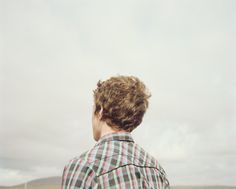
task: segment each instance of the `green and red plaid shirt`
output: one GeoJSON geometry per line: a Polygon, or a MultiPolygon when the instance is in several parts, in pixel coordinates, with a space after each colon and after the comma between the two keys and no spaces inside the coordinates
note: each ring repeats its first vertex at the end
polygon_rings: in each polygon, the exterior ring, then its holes
{"type": "Polygon", "coordinates": [[[170,187],[165,172],[156,159],[146,152],[138,145],[134,141],[130,133],[127,132],[123,133],[113,133],[105,135],[99,139],[99,140],[92,149],[73,159],[65,166],[62,178],[61,189],[76,189],[80,188],[91,189],[129,189],[127,188],[136,189],[169,189],[170,187]]]}

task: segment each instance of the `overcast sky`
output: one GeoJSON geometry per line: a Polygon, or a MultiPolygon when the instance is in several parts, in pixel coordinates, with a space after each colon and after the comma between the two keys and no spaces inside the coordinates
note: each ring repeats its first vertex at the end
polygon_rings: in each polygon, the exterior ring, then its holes
{"type": "Polygon", "coordinates": [[[236,185],[236,61],[235,57],[236,17],[236,0],[200,0],[196,1],[182,0],[121,0],[117,1],[109,0],[92,1],[92,0],[48,1],[34,0],[1,0],[1,33],[0,40],[1,55],[0,147],[0,185],[10,185],[22,183],[36,178],[61,175],[65,164],[72,158],[91,148],[95,143],[92,136],[91,120],[93,100],[92,91],[99,79],[104,80],[117,74],[137,76],[144,82],[151,92],[150,106],[141,124],[133,133],[134,140],[151,154],[157,158],[166,171],[171,185],[184,184],[209,184],[236,185]]]}

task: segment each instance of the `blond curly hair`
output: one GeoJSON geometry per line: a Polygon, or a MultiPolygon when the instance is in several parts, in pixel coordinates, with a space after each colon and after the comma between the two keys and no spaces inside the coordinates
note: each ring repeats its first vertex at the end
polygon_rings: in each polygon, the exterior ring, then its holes
{"type": "Polygon", "coordinates": [[[151,96],[150,92],[147,89],[143,82],[135,76],[131,76],[117,75],[119,76],[114,76],[109,79],[105,81],[98,80],[97,85],[97,89],[93,90],[95,110],[93,113],[96,115],[103,107],[103,111],[101,119],[104,121],[111,127],[118,130],[124,130],[130,132],[134,129],[141,124],[144,114],[149,104],[148,100],[151,96]]]}

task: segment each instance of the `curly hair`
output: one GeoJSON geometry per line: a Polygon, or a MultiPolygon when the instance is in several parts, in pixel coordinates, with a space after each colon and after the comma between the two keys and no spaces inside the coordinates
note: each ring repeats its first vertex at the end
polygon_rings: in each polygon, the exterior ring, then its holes
{"type": "Polygon", "coordinates": [[[151,96],[150,92],[147,89],[143,82],[138,79],[138,78],[134,76],[129,76],[119,75],[111,78],[105,81],[98,80],[97,85],[97,89],[93,90],[95,110],[93,113],[96,115],[103,107],[103,111],[102,115],[101,120],[104,121],[111,127],[118,130],[124,130],[130,132],[134,129],[141,124],[144,114],[149,104],[148,100],[151,96]]]}

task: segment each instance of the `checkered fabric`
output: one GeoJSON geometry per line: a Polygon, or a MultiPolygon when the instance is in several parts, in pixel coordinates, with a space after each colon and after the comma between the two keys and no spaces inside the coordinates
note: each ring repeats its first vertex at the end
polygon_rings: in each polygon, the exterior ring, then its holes
{"type": "Polygon", "coordinates": [[[76,189],[80,188],[89,189],[169,189],[170,187],[164,170],[156,159],[146,152],[139,145],[135,143],[129,131],[124,133],[112,133],[102,136],[92,149],[73,159],[65,166],[62,178],[61,189],[76,189]]]}

